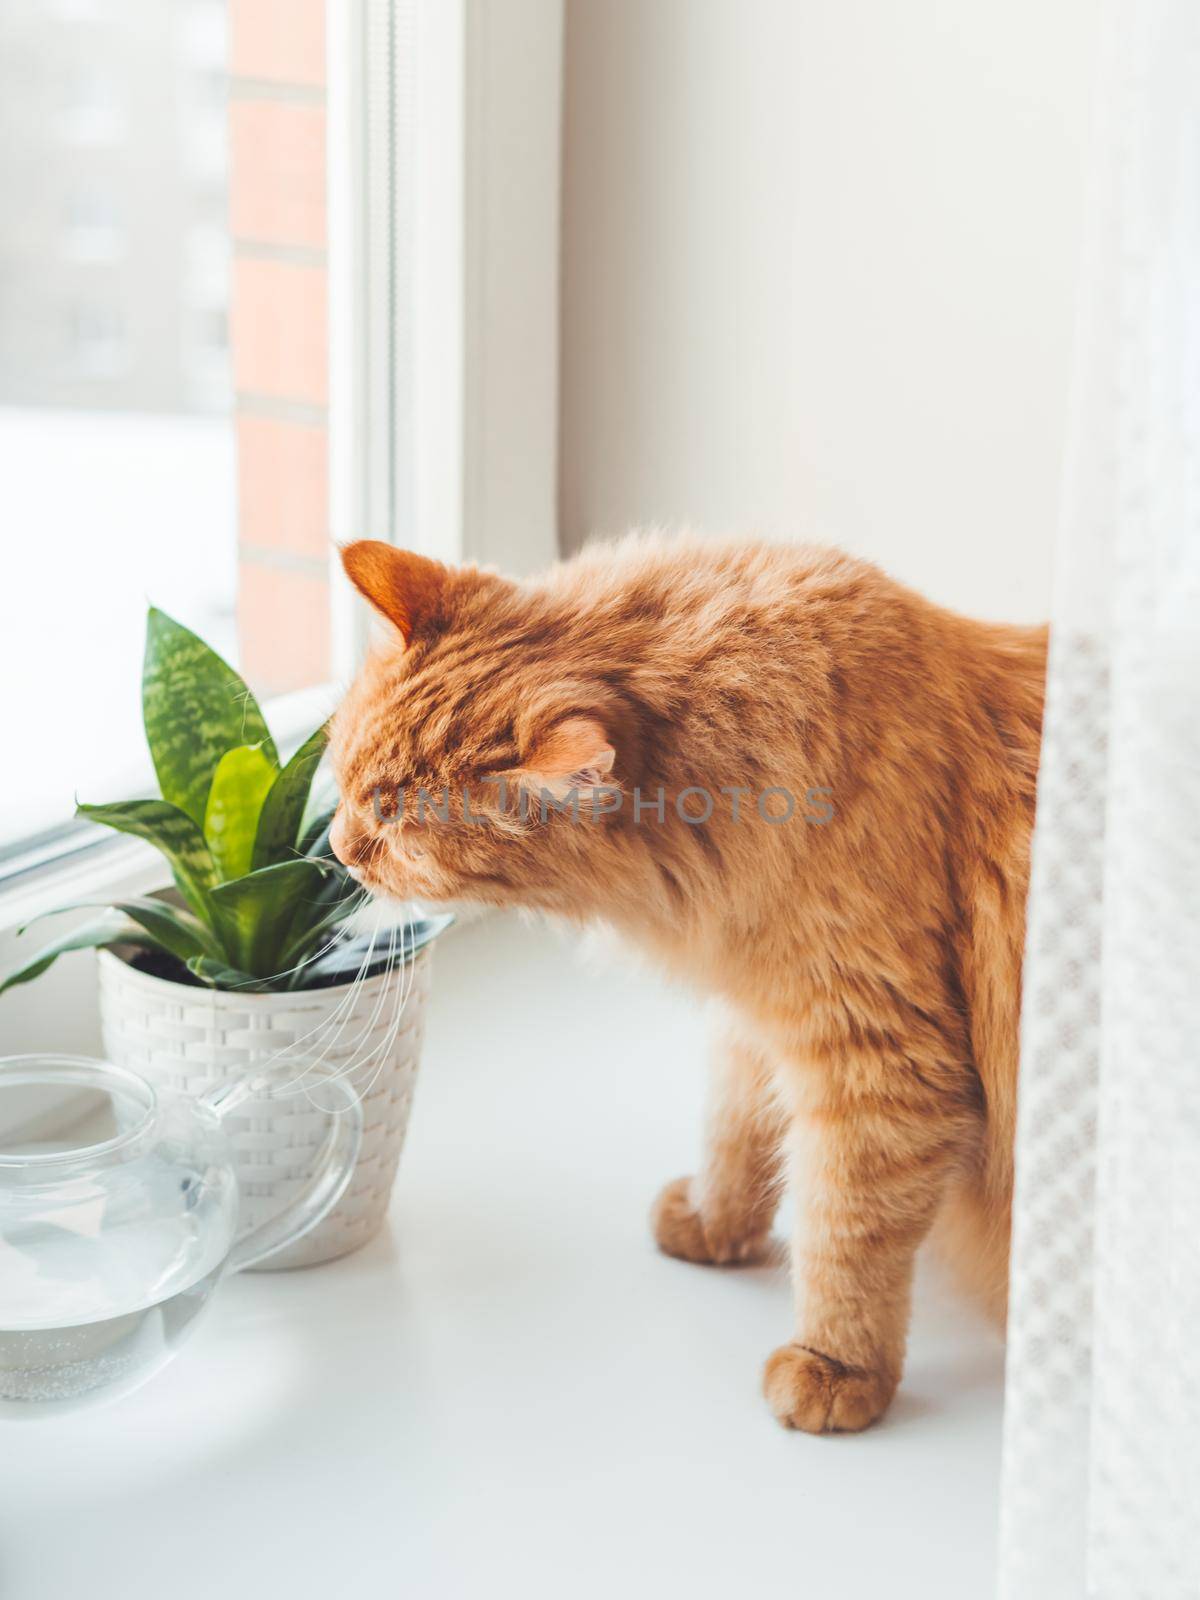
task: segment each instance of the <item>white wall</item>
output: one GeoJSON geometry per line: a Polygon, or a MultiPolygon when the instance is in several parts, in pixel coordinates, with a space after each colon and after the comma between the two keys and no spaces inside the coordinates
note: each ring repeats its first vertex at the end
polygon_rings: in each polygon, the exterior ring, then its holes
{"type": "Polygon", "coordinates": [[[650,521],[832,541],[873,558],[942,601],[984,615],[1035,618],[1046,613],[1068,383],[1095,13],[1092,0],[568,0],[565,71],[562,377],[560,505],[564,543],[650,521]]]}

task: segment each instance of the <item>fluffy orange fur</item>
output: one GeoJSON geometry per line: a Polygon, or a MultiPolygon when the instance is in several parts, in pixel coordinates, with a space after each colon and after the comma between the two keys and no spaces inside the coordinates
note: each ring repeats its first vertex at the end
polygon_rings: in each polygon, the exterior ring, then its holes
{"type": "Polygon", "coordinates": [[[861,1429],[886,1410],[902,1374],[915,1252],[935,1223],[997,1315],[1005,1305],[1024,919],[1045,671],[1046,630],[974,622],[933,605],[865,563],[828,550],[639,537],[589,550],[530,582],[438,564],[367,541],[345,551],[347,573],[395,630],[371,655],[335,719],[331,746],[342,796],[333,845],[367,882],[391,894],[534,907],[579,921],[602,920],[704,991],[725,1001],[733,1023],[716,1050],[712,1117],[699,1175],[667,1185],[653,1209],[654,1234],[664,1252],[704,1264],[748,1261],[763,1252],[783,1183],[796,1193],[794,1336],[766,1362],[765,1395],[781,1422],[811,1432],[861,1429]],[[582,795],[580,816],[512,803],[516,792],[582,795]],[[673,800],[695,787],[718,801],[702,826],[681,820],[673,800]],[[783,801],[754,802],[768,788],[798,796],[797,814],[782,822],[783,801]],[[442,812],[414,815],[418,788],[444,799],[442,812]],[[604,784],[621,788],[620,810],[600,805],[604,784]],[[803,797],[826,790],[832,816],[803,797]]]}

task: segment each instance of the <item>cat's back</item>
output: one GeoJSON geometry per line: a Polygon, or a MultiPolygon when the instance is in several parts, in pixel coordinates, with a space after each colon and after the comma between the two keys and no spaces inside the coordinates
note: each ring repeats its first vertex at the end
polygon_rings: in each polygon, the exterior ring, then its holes
{"type": "Polygon", "coordinates": [[[634,531],[616,540],[590,544],[559,564],[540,581],[555,604],[661,626],[668,622],[685,630],[756,635],[772,628],[816,630],[852,654],[868,654],[873,647],[945,651],[949,668],[953,657],[975,654],[981,662],[1007,660],[1020,674],[1044,672],[1046,628],[979,622],[935,604],[870,561],[817,542],[780,543],[757,538],[712,538],[650,530],[634,531]]]}
{"type": "Polygon", "coordinates": [[[902,589],[877,566],[831,547],[813,543],[780,543],[754,538],[708,538],[689,533],[638,530],[615,540],[590,544],[551,570],[546,582],[557,598],[591,604],[619,601],[652,615],[685,618],[701,612],[709,622],[757,613],[761,620],[782,619],[823,599],[836,596],[851,602],[902,589]]]}
{"type": "Polygon", "coordinates": [[[689,704],[707,717],[732,704],[750,724],[801,709],[808,737],[851,750],[860,762],[876,751],[889,762],[912,761],[934,782],[1011,782],[1028,795],[1037,766],[1047,629],[981,622],[935,604],[868,561],[824,545],[639,532],[613,542],[591,545],[538,580],[547,604],[564,631],[564,643],[583,661],[620,668],[646,702],[677,714],[689,704]]]}

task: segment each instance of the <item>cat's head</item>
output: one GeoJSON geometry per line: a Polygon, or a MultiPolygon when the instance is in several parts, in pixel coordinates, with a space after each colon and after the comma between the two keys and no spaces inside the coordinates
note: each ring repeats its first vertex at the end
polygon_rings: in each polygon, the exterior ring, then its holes
{"type": "Polygon", "coordinates": [[[385,544],[360,540],[342,551],[346,574],[387,625],[387,637],[377,642],[334,719],[329,746],[341,798],[331,839],[334,852],[370,888],[396,897],[528,905],[568,912],[600,894],[609,829],[600,815],[621,780],[619,742],[636,742],[627,707],[600,671],[603,658],[588,646],[586,620],[549,601],[544,592],[471,568],[453,568],[385,544]]]}

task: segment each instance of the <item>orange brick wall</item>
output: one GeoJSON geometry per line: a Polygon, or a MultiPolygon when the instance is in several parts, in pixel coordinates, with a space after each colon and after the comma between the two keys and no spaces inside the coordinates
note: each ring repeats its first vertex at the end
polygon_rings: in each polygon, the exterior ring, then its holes
{"type": "Polygon", "coordinates": [[[256,691],[269,696],[323,681],[331,674],[328,562],[328,348],[325,141],[325,0],[231,0],[230,220],[233,242],[231,341],[236,399],[239,523],[239,631],[242,669],[256,691]]]}

